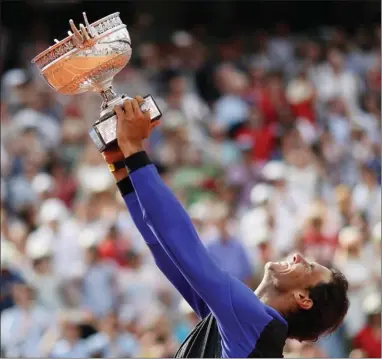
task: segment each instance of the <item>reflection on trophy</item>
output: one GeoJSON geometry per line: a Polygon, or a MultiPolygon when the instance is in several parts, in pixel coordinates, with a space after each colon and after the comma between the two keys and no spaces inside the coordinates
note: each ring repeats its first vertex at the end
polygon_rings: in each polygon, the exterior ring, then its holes
{"type": "MultiPolygon", "coordinates": [[[[122,23],[118,13],[111,14],[89,25],[85,12],[83,13],[85,26],[81,24],[78,30],[71,19],[69,23],[72,30],[68,32],[69,36],[61,41],[55,40],[56,44],[50,47],[32,60],[37,66],[48,84],[55,90],[64,94],[78,94],[88,91],[97,91],[101,94],[103,101],[101,108],[100,118],[96,121],[89,133],[99,151],[103,151],[116,141],[116,116],[113,110],[115,106],[123,103],[127,96],[116,94],[112,88],[112,81],[115,75],[120,72],[129,61],[132,53],[130,37],[126,25],[122,23]]],[[[162,115],[152,96],[144,96],[145,102],[140,105],[143,112],[150,111],[150,116],[152,121],[159,119],[162,115]]]]}

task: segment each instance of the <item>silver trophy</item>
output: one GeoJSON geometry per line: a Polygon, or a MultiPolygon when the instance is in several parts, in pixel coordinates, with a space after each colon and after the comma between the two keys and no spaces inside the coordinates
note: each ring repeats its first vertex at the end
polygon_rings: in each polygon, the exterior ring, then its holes
{"type": "MultiPolygon", "coordinates": [[[[48,84],[56,91],[65,94],[71,95],[83,93],[87,91],[98,91],[103,99],[100,117],[94,124],[89,133],[91,138],[101,153],[116,142],[116,115],[113,109],[116,105],[121,105],[128,96],[115,94],[112,87],[112,80],[128,63],[131,57],[132,50],[130,36],[125,24],[123,24],[118,13],[111,14],[89,25],[85,12],[83,15],[85,25],[81,24],[78,30],[71,19],[69,22],[72,30],[68,32],[69,36],[60,41],[55,40],[56,44],[41,53],[32,60],[36,65],[48,84]]],[[[144,102],[140,105],[143,112],[150,111],[150,116],[152,121],[158,120],[162,114],[151,95],[147,95],[144,102]]]]}

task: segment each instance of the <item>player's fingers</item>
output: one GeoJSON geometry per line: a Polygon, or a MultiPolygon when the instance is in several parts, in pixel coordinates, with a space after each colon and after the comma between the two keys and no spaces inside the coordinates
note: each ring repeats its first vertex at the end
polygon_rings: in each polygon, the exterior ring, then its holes
{"type": "Polygon", "coordinates": [[[125,112],[126,116],[127,119],[131,119],[134,115],[132,104],[132,103],[130,99],[126,100],[125,100],[123,104],[123,108],[125,112]]]}
{"type": "Polygon", "coordinates": [[[150,110],[147,109],[147,110],[143,112],[143,116],[145,121],[148,122],[149,126],[151,122],[151,119],[150,110]]]}
{"type": "Polygon", "coordinates": [[[143,114],[139,105],[138,101],[136,99],[132,99],[131,101],[134,114],[136,118],[142,119],[143,115],[143,114]]]}
{"type": "MultiPolygon", "coordinates": [[[[145,111],[146,110],[142,111],[143,115],[144,116],[146,121],[150,121],[151,123],[151,119],[150,112],[149,110],[145,111]]],[[[135,96],[134,98],[138,103],[141,107],[142,105],[145,101],[145,99],[143,97],[139,96],[135,96]]]]}
{"type": "MultiPolygon", "coordinates": [[[[146,121],[150,121],[151,123],[151,119],[150,112],[149,110],[145,110],[143,111],[142,112],[144,117],[146,121]]],[[[140,105],[140,109],[143,103],[144,104],[145,101],[143,97],[139,96],[136,96],[135,99],[138,103],[140,105]]]]}
{"type": "Polygon", "coordinates": [[[136,96],[134,97],[136,101],[137,99],[138,104],[140,104],[144,102],[145,101],[143,97],[139,96],[136,96]]]}
{"type": "Polygon", "coordinates": [[[122,120],[124,117],[125,113],[121,106],[116,106],[115,105],[114,110],[117,116],[118,120],[122,120]]]}

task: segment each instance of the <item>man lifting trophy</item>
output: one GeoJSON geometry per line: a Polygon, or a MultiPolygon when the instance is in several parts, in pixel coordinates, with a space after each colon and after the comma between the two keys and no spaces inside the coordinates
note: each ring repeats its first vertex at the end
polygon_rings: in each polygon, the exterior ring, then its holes
{"type": "MultiPolygon", "coordinates": [[[[56,44],[41,53],[32,60],[36,65],[48,84],[55,90],[63,94],[74,95],[89,91],[98,91],[103,99],[100,117],[94,124],[89,133],[91,138],[101,153],[117,141],[116,128],[117,119],[113,108],[118,105],[122,105],[123,101],[129,98],[125,95],[119,95],[114,92],[112,86],[112,80],[129,62],[132,52],[130,36],[125,24],[123,24],[118,12],[103,18],[89,25],[86,13],[83,13],[85,25],[81,24],[78,30],[73,21],[69,21],[72,32],[68,32],[69,36],[60,41],[55,40],[56,44]]],[[[150,111],[150,117],[152,121],[158,120],[162,114],[151,95],[147,95],[140,105],[142,112],[150,111]]]]}
{"type": "Polygon", "coordinates": [[[348,310],[349,302],[347,295],[348,283],[342,273],[306,259],[297,253],[288,260],[267,263],[264,268],[264,277],[255,292],[221,268],[215,260],[211,258],[199,237],[188,214],[159,174],[144,148],[143,142],[149,135],[161,114],[152,97],[127,99],[114,93],[111,87],[112,78],[129,62],[131,54],[130,36],[116,13],[89,25],[84,14],[85,26],[81,24],[79,30],[70,22],[72,30],[68,37],[39,55],[34,61],[49,84],[57,91],[68,94],[75,94],[90,90],[99,91],[104,99],[101,116],[89,133],[107,162],[132,218],[153,256],[158,267],[189,304],[201,320],[184,341],[174,356],[178,358],[232,358],[245,357],[260,358],[283,357],[283,349],[288,338],[303,341],[315,341],[322,335],[335,331],[342,322],[348,310]],[[118,146],[108,146],[118,138],[118,146]]]}

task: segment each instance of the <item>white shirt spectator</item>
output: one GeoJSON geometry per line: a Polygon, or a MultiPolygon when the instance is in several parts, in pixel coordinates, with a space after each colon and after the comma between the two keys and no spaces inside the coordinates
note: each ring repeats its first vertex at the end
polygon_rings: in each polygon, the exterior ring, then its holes
{"type": "Polygon", "coordinates": [[[22,130],[28,128],[36,128],[40,136],[45,148],[56,148],[58,145],[61,138],[61,131],[59,126],[54,118],[43,114],[30,108],[19,111],[14,117],[13,120],[13,126],[12,130],[17,133],[22,130]]]}
{"type": "Polygon", "coordinates": [[[326,64],[321,67],[319,71],[319,75],[316,79],[316,85],[318,93],[318,96],[321,101],[326,102],[337,97],[342,97],[350,108],[352,110],[356,110],[356,104],[358,103],[359,91],[359,85],[357,77],[351,72],[347,70],[343,70],[340,74],[335,74],[332,68],[329,64],[326,64]]]}
{"type": "Polygon", "coordinates": [[[158,276],[156,272],[156,268],[150,264],[142,264],[140,268],[134,269],[124,269],[119,271],[118,276],[118,285],[121,290],[123,304],[133,308],[139,312],[144,312],[154,304],[157,300],[158,280],[158,276]]]}
{"type": "Polygon", "coordinates": [[[378,124],[378,119],[373,115],[369,113],[363,111],[359,111],[358,113],[354,115],[353,122],[358,126],[365,131],[369,139],[374,143],[379,143],[380,141],[380,132],[378,124]]]}
{"type": "Polygon", "coordinates": [[[381,187],[377,185],[375,188],[371,189],[364,184],[360,183],[355,186],[353,193],[353,204],[357,210],[366,211],[367,214],[372,226],[379,222],[381,219],[381,187]]]}
{"type": "Polygon", "coordinates": [[[336,114],[330,114],[328,117],[328,123],[329,129],[333,137],[337,144],[344,146],[348,145],[350,141],[350,125],[349,121],[346,117],[336,114]]]}
{"type": "Polygon", "coordinates": [[[348,335],[352,337],[358,333],[362,328],[365,323],[365,314],[360,310],[362,303],[368,292],[371,289],[370,284],[372,276],[372,272],[366,264],[361,258],[347,258],[344,262],[336,264],[339,269],[346,277],[349,283],[350,288],[348,296],[349,296],[350,306],[347,314],[345,318],[345,325],[348,335]]]}
{"type": "Polygon", "coordinates": [[[55,312],[62,308],[63,304],[62,299],[60,295],[60,282],[58,278],[52,273],[48,273],[40,274],[32,270],[28,270],[24,272],[24,277],[29,283],[31,287],[35,290],[37,303],[46,309],[55,312]]]}
{"type": "Polygon", "coordinates": [[[54,319],[48,311],[43,308],[38,306],[34,306],[29,310],[25,310],[16,306],[5,310],[1,313],[1,345],[4,349],[7,357],[40,357],[40,355],[38,347],[42,336],[54,319]]]}
{"type": "Polygon", "coordinates": [[[287,186],[293,199],[294,205],[296,206],[296,210],[302,211],[305,205],[311,202],[315,195],[316,195],[316,191],[318,179],[318,174],[316,169],[313,165],[309,164],[303,167],[291,166],[288,167],[287,176],[287,186]]]}
{"type": "Polygon", "coordinates": [[[101,317],[113,311],[115,307],[118,296],[117,288],[115,280],[117,272],[116,273],[116,268],[112,263],[106,262],[99,262],[88,267],[84,275],[82,287],[82,307],[90,312],[97,317],[101,317]]]}
{"type": "Polygon", "coordinates": [[[106,333],[100,332],[93,335],[86,340],[87,347],[90,355],[93,355],[101,353],[103,358],[118,358],[125,357],[132,358],[137,356],[139,352],[139,344],[137,340],[131,334],[127,333],[119,333],[116,337],[112,339],[106,333]]]}
{"type": "Polygon", "coordinates": [[[249,114],[249,106],[238,96],[231,95],[227,95],[218,99],[215,104],[215,114],[214,116],[216,121],[221,127],[225,129],[229,129],[233,125],[242,122],[246,120],[249,114]]]}
{"type": "Polygon", "coordinates": [[[297,210],[297,205],[295,199],[289,191],[283,192],[276,192],[273,197],[271,203],[274,220],[274,229],[272,242],[277,256],[290,252],[293,248],[295,236],[297,232],[296,224],[297,210]]]}
{"type": "Polygon", "coordinates": [[[71,358],[75,359],[86,358],[90,356],[87,344],[85,340],[79,340],[73,345],[69,343],[66,339],[59,339],[55,344],[50,354],[51,358],[71,358]]]}
{"type": "Polygon", "coordinates": [[[28,237],[27,246],[27,250],[36,243],[50,247],[53,253],[53,265],[54,271],[58,278],[65,279],[76,277],[83,271],[83,250],[80,245],[79,240],[81,228],[74,220],[69,220],[59,225],[57,231],[55,231],[47,225],[40,227],[28,237]]]}

